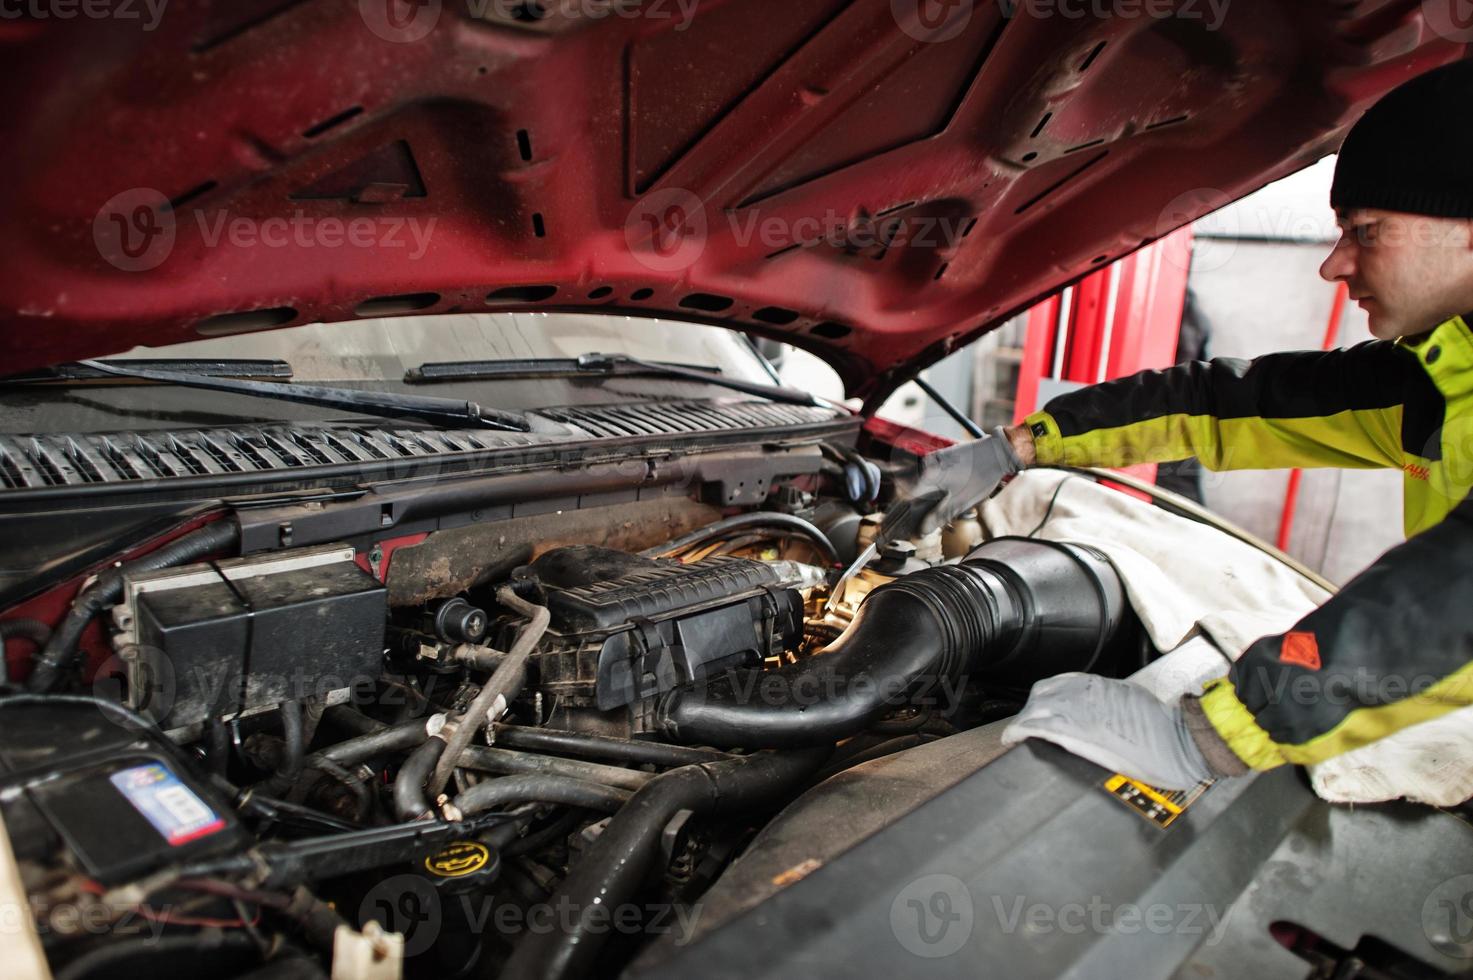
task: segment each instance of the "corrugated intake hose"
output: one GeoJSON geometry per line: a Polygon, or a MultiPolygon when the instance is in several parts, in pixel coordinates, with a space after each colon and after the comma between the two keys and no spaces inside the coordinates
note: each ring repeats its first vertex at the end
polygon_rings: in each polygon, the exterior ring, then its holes
{"type": "Polygon", "coordinates": [[[780,748],[831,743],[864,730],[887,711],[947,684],[955,691],[967,675],[1018,686],[1065,671],[1090,669],[1116,630],[1125,610],[1124,592],[1117,575],[1102,555],[1084,547],[1019,538],[1000,538],[983,545],[959,565],[929,568],[873,590],[844,634],[818,654],[773,671],[732,672],[703,679],[667,694],[656,707],[656,718],[665,736],[673,741],[723,747],[780,748]]]}
{"type": "Polygon", "coordinates": [[[500,975],[505,980],[562,980],[591,975],[610,921],[633,898],[661,854],[660,837],[668,822],[683,808],[698,813],[725,812],[781,802],[826,760],[831,751],[828,747],[785,753],[760,753],[724,761],[685,766],[665,772],[634,793],[572,869],[548,904],[557,908],[572,908],[580,917],[575,929],[528,934],[516,949],[500,975]]]}
{"type": "Polygon", "coordinates": [[[144,556],[101,573],[93,583],[79,592],[68,611],[43,649],[27,682],[27,689],[35,693],[47,693],[55,690],[75,666],[78,645],[83,632],[96,614],[120,601],[125,575],[156,570],[190,562],[222,550],[233,549],[239,542],[239,526],[232,518],[224,518],[190,532],[144,556]]]}

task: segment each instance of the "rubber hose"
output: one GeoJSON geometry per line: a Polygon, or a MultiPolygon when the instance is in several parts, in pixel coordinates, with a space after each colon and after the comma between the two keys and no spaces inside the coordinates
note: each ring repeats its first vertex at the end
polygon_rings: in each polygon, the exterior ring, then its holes
{"type": "Polygon", "coordinates": [[[454,806],[467,815],[517,803],[528,802],[553,803],[610,813],[617,812],[633,795],[627,790],[563,776],[540,774],[521,774],[485,780],[465,790],[454,799],[454,806]]]}
{"type": "Polygon", "coordinates": [[[495,745],[506,748],[558,753],[576,756],[669,767],[711,761],[720,761],[730,755],[722,751],[656,742],[536,727],[517,726],[498,723],[494,728],[495,745]]]}
{"type": "Polygon", "coordinates": [[[754,670],[707,677],[663,695],[656,707],[656,722],[669,740],[725,747],[776,748],[829,744],[863,731],[892,708],[949,685],[955,691],[969,674],[1012,684],[1025,684],[1067,670],[1089,670],[1118,626],[1124,612],[1124,588],[1104,557],[1090,550],[1060,543],[1006,538],[986,543],[960,565],[924,569],[872,591],[840,637],[815,655],[771,671],[754,670]]]}
{"type": "Polygon", "coordinates": [[[260,784],[261,791],[269,796],[279,796],[293,785],[303,769],[305,753],[305,735],[303,709],[301,703],[295,700],[286,700],[279,705],[283,728],[284,746],[282,760],[277,772],[260,784]]]}
{"type": "Polygon", "coordinates": [[[526,936],[513,953],[500,975],[505,980],[569,980],[591,974],[607,934],[606,921],[590,929],[589,914],[610,915],[624,907],[644,882],[661,851],[660,838],[671,817],[684,808],[700,814],[741,809],[779,802],[823,764],[831,750],[827,748],[785,753],[763,753],[678,768],[664,773],[636,792],[614,816],[548,902],[554,907],[579,910],[579,927],[526,936]]]}
{"type": "Polygon", "coordinates": [[[813,542],[830,566],[840,564],[839,554],[832,540],[819,528],[811,522],[797,516],[776,512],[758,511],[728,517],[660,545],[641,552],[644,557],[656,557],[684,549],[739,530],[754,527],[769,527],[799,534],[813,542]]]}
{"type": "MultiPolygon", "coordinates": [[[[22,618],[0,621],[0,646],[12,638],[26,639],[32,642],[38,651],[43,650],[52,635],[50,627],[38,620],[22,618]]],[[[8,661],[0,649],[0,684],[9,684],[8,661]]]]}
{"type": "Polygon", "coordinates": [[[497,747],[469,746],[461,752],[460,767],[505,774],[539,774],[569,778],[632,791],[641,787],[655,777],[653,773],[578,760],[515,751],[497,747]]]}
{"type": "Polygon", "coordinates": [[[156,570],[192,561],[239,544],[239,528],[234,520],[227,518],[194,530],[144,556],[101,573],[94,583],[81,591],[43,649],[27,682],[27,688],[34,693],[51,692],[74,667],[81,635],[97,613],[120,600],[126,575],[156,570]]]}
{"type": "Polygon", "coordinates": [[[546,631],[550,622],[550,611],[545,607],[528,602],[520,597],[509,587],[503,586],[497,593],[498,602],[525,617],[527,621],[518,634],[510,649],[481,690],[458,719],[448,738],[449,749],[441,758],[430,776],[429,793],[437,796],[444,788],[475,733],[483,727],[498,699],[506,706],[519,694],[525,683],[531,653],[546,631]]]}
{"type": "Polygon", "coordinates": [[[433,811],[424,789],[426,781],[445,751],[447,742],[437,734],[429,738],[412,753],[400,769],[395,779],[392,790],[394,811],[398,819],[404,822],[423,819],[431,815],[433,811]]]}

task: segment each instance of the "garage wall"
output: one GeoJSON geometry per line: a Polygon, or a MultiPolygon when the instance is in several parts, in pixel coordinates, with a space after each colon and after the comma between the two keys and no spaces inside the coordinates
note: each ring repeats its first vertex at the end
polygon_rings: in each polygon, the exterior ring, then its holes
{"type": "MultiPolygon", "coordinates": [[[[1334,237],[1334,217],[1327,204],[1333,161],[1326,161],[1200,222],[1190,282],[1213,329],[1210,352],[1214,356],[1252,357],[1276,351],[1320,348],[1335,289],[1317,276],[1334,237]]],[[[1289,552],[1337,583],[1344,583],[1387,549],[1402,541],[1402,474],[1392,470],[1306,470],[1302,478],[1289,552]]],[[[1276,539],[1288,480],[1288,471],[1239,471],[1204,475],[1204,495],[1207,506],[1272,543],[1276,539]]],[[[1371,339],[1363,310],[1347,303],[1336,346],[1346,347],[1371,339]]]]}

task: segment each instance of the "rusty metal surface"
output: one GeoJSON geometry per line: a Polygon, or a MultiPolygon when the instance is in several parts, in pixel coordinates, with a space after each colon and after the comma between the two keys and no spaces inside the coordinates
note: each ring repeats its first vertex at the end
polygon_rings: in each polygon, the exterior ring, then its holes
{"type": "Polygon", "coordinates": [[[474,585],[503,577],[549,550],[575,544],[595,544],[620,550],[639,551],[714,522],[722,515],[718,508],[681,497],[666,498],[516,518],[438,531],[418,545],[398,549],[387,583],[391,605],[413,605],[459,593],[474,585]]]}

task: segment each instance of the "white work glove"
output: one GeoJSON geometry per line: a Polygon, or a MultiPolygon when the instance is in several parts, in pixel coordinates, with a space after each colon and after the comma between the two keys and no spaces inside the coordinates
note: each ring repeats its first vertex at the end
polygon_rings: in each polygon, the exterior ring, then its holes
{"type": "Polygon", "coordinates": [[[1065,673],[1035,684],[1022,711],[1003,732],[1002,742],[1010,746],[1031,737],[1045,739],[1106,768],[1158,788],[1173,790],[1186,790],[1204,780],[1218,776],[1195,743],[1178,705],[1165,705],[1145,689],[1130,682],[1082,673],[1065,673]]]}

